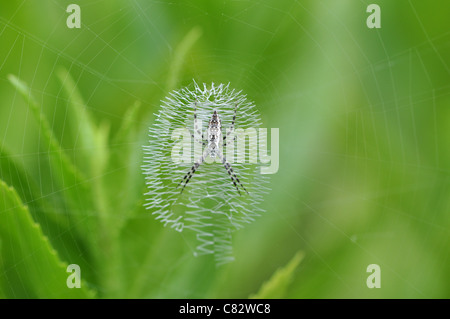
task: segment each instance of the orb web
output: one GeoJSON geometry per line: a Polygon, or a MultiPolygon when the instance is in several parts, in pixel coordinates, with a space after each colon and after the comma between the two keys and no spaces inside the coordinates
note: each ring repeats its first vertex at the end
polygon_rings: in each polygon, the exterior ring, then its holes
{"type": "MultiPolygon", "coordinates": [[[[222,149],[224,154],[231,163],[233,170],[248,191],[239,193],[233,184],[221,161],[207,161],[200,165],[183,191],[177,186],[198,159],[198,154],[191,152],[190,161],[173,161],[172,151],[180,140],[172,138],[174,130],[186,127],[189,131],[193,151],[195,147],[194,143],[202,143],[194,134],[194,112],[196,111],[199,128],[205,136],[209,120],[215,109],[219,113],[222,123],[222,133],[226,135],[231,125],[236,107],[235,131],[257,130],[263,125],[255,104],[240,91],[230,88],[230,84],[206,85],[200,86],[194,82],[191,86],[172,92],[162,102],[154,123],[149,129],[149,144],[144,147],[144,160],[143,171],[148,189],[144,206],[164,225],[180,232],[187,232],[193,235],[195,242],[194,256],[213,254],[218,265],[234,260],[232,249],[232,233],[250,223],[264,212],[262,204],[264,196],[268,191],[268,177],[261,174],[261,163],[250,161],[251,153],[257,149],[257,140],[239,134],[231,135],[222,149]],[[245,139],[245,148],[236,147],[240,138],[245,139]],[[232,147],[234,156],[230,159],[227,152],[227,147],[232,147]]],[[[208,145],[199,147],[202,151],[208,145]]]]}

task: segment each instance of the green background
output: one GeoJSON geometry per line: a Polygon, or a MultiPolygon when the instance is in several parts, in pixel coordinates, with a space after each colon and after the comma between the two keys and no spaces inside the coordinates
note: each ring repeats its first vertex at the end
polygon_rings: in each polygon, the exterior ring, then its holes
{"type": "Polygon", "coordinates": [[[259,291],[263,283],[273,277],[264,297],[290,298],[450,298],[449,232],[450,220],[450,6],[448,1],[375,1],[381,8],[381,30],[366,27],[368,1],[333,0],[289,1],[44,1],[3,1],[0,5],[0,176],[3,181],[0,192],[0,298],[94,297],[173,298],[246,298],[259,291]],[[152,124],[160,102],[170,90],[191,84],[193,78],[199,83],[231,83],[257,104],[265,127],[280,128],[280,169],[271,179],[272,190],[263,203],[268,212],[233,236],[235,262],[217,268],[211,256],[193,258],[189,239],[156,221],[142,206],[145,187],[141,167],[147,127],[152,124]],[[66,6],[73,2],[81,6],[81,29],[66,28],[66,6]],[[81,265],[82,289],[67,289],[67,263],[81,265]],[[369,289],[366,285],[368,264],[381,266],[381,289],[369,289]],[[298,266],[289,262],[299,250],[305,254],[298,266]],[[285,276],[272,276],[282,266],[285,276]]]}

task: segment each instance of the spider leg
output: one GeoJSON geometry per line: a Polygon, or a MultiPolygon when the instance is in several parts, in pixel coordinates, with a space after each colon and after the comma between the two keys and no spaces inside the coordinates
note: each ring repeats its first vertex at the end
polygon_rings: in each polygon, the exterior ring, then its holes
{"type": "Polygon", "coordinates": [[[203,145],[201,146],[206,146],[207,142],[206,141],[197,139],[192,133],[191,136],[193,139],[194,137],[194,141],[199,143],[203,145]]]}
{"type": "Polygon", "coordinates": [[[233,183],[239,194],[240,195],[241,195],[241,191],[240,193],[237,183],[244,189],[247,194],[249,194],[245,187],[244,186],[234,172],[234,171],[230,164],[223,155],[221,151],[218,154],[219,157],[222,161],[222,163],[227,171],[233,183]]]}
{"type": "Polygon", "coordinates": [[[194,134],[191,134],[191,137],[195,139],[193,140],[199,143],[203,145],[201,146],[205,146],[206,145],[206,141],[204,141],[204,136],[200,129],[198,128],[197,119],[196,109],[197,107],[197,100],[195,101],[194,112],[194,129],[197,133],[199,137],[200,136],[200,134],[202,139],[200,140],[195,137],[194,134]]]}
{"type": "Polygon", "coordinates": [[[210,151],[206,150],[205,151],[197,162],[194,163],[194,164],[188,172],[179,183],[176,188],[178,188],[184,181],[184,184],[181,190],[180,194],[181,194],[186,186],[189,182],[195,172],[198,168],[205,160],[205,159],[209,152],[210,151]]]}
{"type": "MultiPolygon", "coordinates": [[[[221,145],[226,146],[227,146],[227,143],[225,142],[221,145]]],[[[234,136],[233,141],[235,141],[237,137],[238,136],[234,136]]],[[[229,134],[228,133],[228,135],[229,135],[229,134]]]]}
{"type": "Polygon", "coordinates": [[[201,135],[203,141],[204,138],[203,133],[199,130],[197,122],[197,115],[196,111],[197,107],[197,100],[195,101],[194,112],[194,128],[196,132],[197,130],[198,135],[201,135]]]}
{"type": "Polygon", "coordinates": [[[234,113],[231,125],[230,124],[230,128],[226,135],[223,136],[223,140],[224,144],[222,145],[226,146],[226,142],[225,142],[227,137],[231,134],[232,131],[234,131],[234,127],[235,123],[237,108],[237,102],[235,105],[234,113]]]}

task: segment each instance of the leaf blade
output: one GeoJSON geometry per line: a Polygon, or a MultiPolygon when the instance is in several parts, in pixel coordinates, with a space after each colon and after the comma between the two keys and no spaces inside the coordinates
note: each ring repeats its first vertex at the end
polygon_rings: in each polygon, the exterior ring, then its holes
{"type": "Polygon", "coordinates": [[[0,240],[2,244],[0,254],[0,285],[4,295],[14,298],[93,298],[96,294],[86,287],[84,281],[79,289],[69,289],[66,284],[69,273],[65,272],[68,266],[60,260],[57,253],[52,247],[48,239],[43,233],[39,225],[34,222],[27,208],[21,201],[16,191],[0,180],[0,240]]]}
{"type": "Polygon", "coordinates": [[[75,82],[69,72],[61,66],[57,72],[57,75],[68,97],[69,105],[69,117],[71,126],[74,136],[76,136],[77,149],[81,154],[83,159],[82,163],[86,164],[88,173],[93,171],[93,161],[96,157],[92,157],[92,152],[99,148],[97,144],[98,140],[96,139],[97,133],[97,128],[77,87],[75,82]]]}
{"type": "Polygon", "coordinates": [[[294,256],[287,265],[277,270],[268,281],[265,282],[257,293],[250,296],[249,299],[276,299],[285,298],[287,289],[292,279],[294,272],[302,260],[304,256],[304,252],[298,251],[294,256]]]}
{"type": "Polygon", "coordinates": [[[74,165],[61,147],[52,130],[48,122],[41,112],[41,111],[27,84],[15,76],[11,74],[7,76],[10,82],[18,91],[23,97],[30,107],[35,118],[38,123],[40,131],[44,137],[45,142],[48,144],[48,149],[49,157],[52,163],[52,169],[58,174],[56,174],[62,187],[65,187],[67,195],[74,197],[72,200],[76,202],[77,198],[77,194],[71,194],[70,187],[77,185],[84,185],[85,177],[74,165]]]}

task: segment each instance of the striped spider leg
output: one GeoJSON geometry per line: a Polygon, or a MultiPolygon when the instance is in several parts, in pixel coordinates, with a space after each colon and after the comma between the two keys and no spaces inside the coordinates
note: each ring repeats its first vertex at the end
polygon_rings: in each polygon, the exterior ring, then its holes
{"type": "MultiPolygon", "coordinates": [[[[210,119],[208,127],[207,140],[203,142],[203,134],[202,137],[202,144],[207,146],[201,157],[194,164],[177,186],[177,188],[184,182],[183,186],[180,193],[182,193],[184,189],[189,182],[195,172],[198,168],[205,160],[208,155],[212,158],[218,157],[222,162],[234,185],[240,196],[241,194],[238,185],[248,194],[248,192],[234,172],[230,164],[223,155],[221,148],[226,145],[226,139],[234,129],[236,115],[237,103],[235,107],[233,119],[228,133],[223,138],[222,146],[219,148],[219,143],[222,134],[221,129],[221,121],[219,115],[215,109],[210,119]]],[[[197,126],[197,117],[196,112],[197,102],[196,100],[194,111],[194,128],[199,135],[201,132],[197,126]]]]}
{"type": "Polygon", "coordinates": [[[194,140],[195,141],[201,144],[205,147],[206,143],[204,140],[204,136],[201,130],[201,129],[198,128],[197,115],[196,111],[197,107],[197,101],[196,99],[194,106],[194,131],[197,132],[198,136],[201,136],[201,140],[199,140],[193,135],[195,134],[191,134],[191,136],[194,140]]]}
{"type": "Polygon", "coordinates": [[[177,189],[184,181],[184,184],[182,188],[180,193],[182,193],[184,189],[189,182],[195,172],[198,168],[205,160],[208,155],[208,149],[205,149],[205,150],[199,160],[196,162],[194,164],[188,172],[184,177],[179,183],[177,186],[177,189]]]}
{"type": "MultiPolygon", "coordinates": [[[[230,128],[226,135],[224,135],[223,140],[223,146],[226,146],[226,138],[230,135],[233,130],[234,132],[234,127],[235,123],[237,108],[237,102],[235,105],[234,113],[231,125],[230,124],[230,128]]],[[[236,136],[235,136],[233,140],[236,140],[236,136]]]]}
{"type": "Polygon", "coordinates": [[[237,182],[242,188],[243,188],[247,194],[249,194],[245,187],[244,186],[234,172],[233,169],[230,164],[223,155],[221,151],[219,151],[218,156],[222,161],[222,163],[227,171],[235,187],[239,194],[240,196],[241,194],[241,193],[237,185],[237,182]]]}

